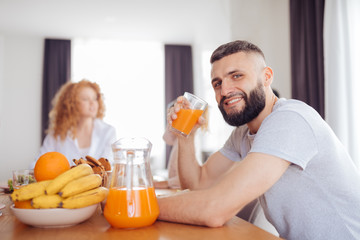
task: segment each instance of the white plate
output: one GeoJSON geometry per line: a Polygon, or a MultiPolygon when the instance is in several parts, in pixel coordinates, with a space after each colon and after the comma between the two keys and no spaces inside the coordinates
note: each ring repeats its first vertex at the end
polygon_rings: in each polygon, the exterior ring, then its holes
{"type": "Polygon", "coordinates": [[[53,209],[23,209],[15,208],[13,204],[10,208],[18,220],[24,223],[35,227],[48,228],[54,228],[67,227],[75,225],[84,221],[88,219],[93,215],[97,208],[99,204],[95,204],[90,206],[82,208],[74,209],[55,208],[53,209]]]}

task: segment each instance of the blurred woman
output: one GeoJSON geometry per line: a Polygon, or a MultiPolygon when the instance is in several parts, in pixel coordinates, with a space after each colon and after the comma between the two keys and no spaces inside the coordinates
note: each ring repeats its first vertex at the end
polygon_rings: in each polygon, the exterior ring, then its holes
{"type": "MultiPolygon", "coordinates": [[[[111,163],[113,158],[112,153],[111,144],[116,141],[116,133],[115,128],[103,121],[105,110],[105,106],[103,101],[103,97],[98,84],[85,80],[78,82],[69,82],[63,85],[57,93],[52,102],[53,108],[49,114],[50,122],[47,134],[41,147],[39,156],[47,152],[54,151],[59,152],[65,155],[69,161],[70,165],[74,165],[73,159],[85,158],[88,155],[97,159],[102,157],[107,158],[111,163]]],[[[36,161],[31,165],[34,167],[36,161]]]]}

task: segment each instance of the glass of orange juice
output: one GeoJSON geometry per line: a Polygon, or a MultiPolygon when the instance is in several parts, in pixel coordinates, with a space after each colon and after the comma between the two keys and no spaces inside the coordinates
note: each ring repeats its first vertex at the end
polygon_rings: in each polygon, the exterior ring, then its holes
{"type": "Polygon", "coordinates": [[[172,130],[186,137],[188,136],[200,117],[204,112],[207,107],[207,102],[200,98],[190,93],[186,92],[183,95],[187,102],[182,107],[178,113],[177,112],[177,117],[172,123],[172,130]]]}

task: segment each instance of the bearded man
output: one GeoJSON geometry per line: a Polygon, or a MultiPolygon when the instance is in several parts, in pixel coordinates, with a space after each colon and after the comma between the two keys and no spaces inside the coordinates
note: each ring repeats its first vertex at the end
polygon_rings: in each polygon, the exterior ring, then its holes
{"type": "MultiPolygon", "coordinates": [[[[301,101],[276,97],[271,88],[273,77],[273,70],[266,64],[264,54],[256,45],[245,41],[234,41],[218,47],[211,56],[211,81],[219,108],[226,122],[236,127],[222,148],[210,156],[204,165],[199,165],[195,157],[194,132],[186,138],[178,134],[178,167],[181,186],[191,190],[174,196],[159,198],[160,214],[159,219],[170,221],[214,227],[221,226],[254,199],[258,199],[268,220],[276,229],[281,237],[287,239],[360,239],[360,175],[352,160],[341,143],[328,125],[315,110],[301,101]]],[[[169,125],[175,119],[185,99],[179,97],[175,106],[168,111],[168,121],[169,125]]],[[[204,119],[200,119],[197,127],[201,126],[204,119]]]]}

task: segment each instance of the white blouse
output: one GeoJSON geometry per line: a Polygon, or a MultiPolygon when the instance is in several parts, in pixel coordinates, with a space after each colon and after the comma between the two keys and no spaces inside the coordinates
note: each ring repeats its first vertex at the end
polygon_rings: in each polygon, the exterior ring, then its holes
{"type": "Polygon", "coordinates": [[[71,166],[75,165],[73,159],[85,158],[86,154],[97,159],[103,157],[108,159],[113,164],[113,155],[111,145],[113,143],[116,141],[116,132],[115,128],[99,119],[94,120],[94,126],[91,139],[91,145],[87,151],[81,151],[78,145],[77,139],[73,139],[68,135],[63,142],[61,141],[59,136],[55,138],[52,134],[47,134],[41,147],[40,152],[35,161],[31,163],[30,168],[34,168],[36,162],[39,157],[43,154],[47,152],[55,151],[64,154],[68,160],[71,166]]]}

